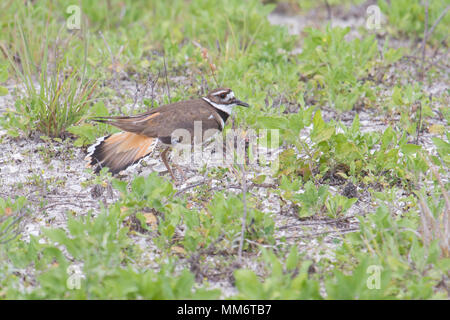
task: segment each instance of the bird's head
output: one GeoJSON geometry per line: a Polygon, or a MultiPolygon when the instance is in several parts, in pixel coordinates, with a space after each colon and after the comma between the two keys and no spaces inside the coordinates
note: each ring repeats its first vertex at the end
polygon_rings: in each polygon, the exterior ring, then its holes
{"type": "Polygon", "coordinates": [[[249,107],[248,104],[236,98],[232,90],[228,88],[219,88],[212,91],[205,97],[203,99],[210,103],[214,107],[223,111],[230,114],[233,107],[238,105],[240,106],[249,107]]]}

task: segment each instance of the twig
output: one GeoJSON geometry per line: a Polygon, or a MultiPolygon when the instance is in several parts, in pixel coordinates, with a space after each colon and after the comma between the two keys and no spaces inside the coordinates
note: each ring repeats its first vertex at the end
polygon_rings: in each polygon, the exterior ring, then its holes
{"type": "Polygon", "coordinates": [[[273,250],[277,250],[277,246],[274,245],[262,244],[255,241],[253,241],[249,239],[245,239],[245,241],[251,244],[262,247],[267,248],[272,248],[273,250]]]}
{"type": "Polygon", "coordinates": [[[289,239],[309,238],[332,233],[336,233],[343,234],[360,230],[359,227],[351,227],[353,228],[349,228],[337,230],[324,231],[322,232],[312,233],[301,235],[295,236],[281,237],[276,239],[276,240],[289,239]]]}
{"type": "Polygon", "coordinates": [[[244,210],[242,219],[241,232],[239,245],[238,254],[238,258],[239,264],[242,260],[242,254],[244,239],[246,223],[247,213],[247,208],[246,195],[247,189],[246,172],[245,168],[243,164],[240,165],[241,169],[242,178],[241,182],[242,184],[243,204],[244,208],[242,209],[244,210]]]}
{"type": "MultiPolygon", "coordinates": [[[[242,185],[227,185],[227,186],[220,187],[222,186],[217,186],[210,189],[209,191],[220,191],[226,189],[242,189],[242,185]]],[[[252,183],[247,186],[247,189],[250,189],[254,187],[269,188],[277,188],[277,185],[275,184],[264,183],[260,184],[254,183],[252,183]]]]}
{"type": "MultiPolygon", "coordinates": [[[[117,67],[117,61],[116,57],[113,53],[111,48],[109,44],[101,31],[99,31],[100,36],[102,39],[110,55],[111,59],[111,68],[113,75],[113,83],[112,81],[113,87],[114,85],[116,90],[118,93],[120,88],[119,79],[119,75],[116,69],[117,67]]],[[[123,44],[119,49],[117,56],[120,56],[124,48],[123,44]]],[[[123,113],[122,112],[120,105],[119,105],[117,109],[118,109],[119,113],[123,113]]]]}
{"type": "Polygon", "coordinates": [[[204,276],[205,274],[202,269],[200,263],[200,257],[205,254],[209,255],[213,254],[217,244],[221,241],[222,241],[225,236],[226,235],[222,232],[217,239],[210,243],[207,248],[202,248],[200,249],[189,258],[188,261],[190,265],[190,271],[195,274],[196,278],[200,281],[204,276]]]}
{"type": "MultiPolygon", "coordinates": [[[[113,65],[115,64],[115,58],[112,52],[111,48],[108,43],[103,34],[100,30],[99,32],[100,36],[102,39],[110,55],[111,60],[113,65]]],[[[114,71],[115,71],[114,67],[113,70],[114,71]]]]}
{"type": "Polygon", "coordinates": [[[436,20],[431,28],[428,31],[429,17],[429,0],[427,0],[425,4],[425,22],[424,35],[422,43],[422,79],[424,75],[424,69],[423,69],[425,61],[425,49],[426,43],[428,39],[434,31],[437,26],[440,22],[445,16],[450,9],[450,5],[445,8],[440,15],[436,20]]]}
{"type": "Polygon", "coordinates": [[[429,11],[429,0],[426,0],[425,7],[425,20],[424,35],[422,43],[422,61],[421,76],[423,79],[424,73],[424,69],[423,69],[425,61],[425,57],[426,45],[428,35],[428,31],[429,11]]]}
{"type": "Polygon", "coordinates": [[[335,224],[337,224],[343,222],[352,223],[348,221],[349,219],[354,218],[354,216],[350,216],[348,217],[343,217],[336,219],[325,220],[313,221],[308,221],[296,223],[294,223],[287,225],[281,226],[277,229],[280,230],[287,229],[293,227],[299,226],[316,225],[335,224]]]}
{"type": "Polygon", "coordinates": [[[445,203],[445,208],[446,208],[443,214],[444,233],[448,243],[449,240],[450,230],[450,221],[449,217],[450,211],[450,200],[446,190],[446,188],[438,172],[435,167],[431,164],[430,163],[430,167],[432,171],[432,172],[439,184],[441,188],[442,195],[444,199],[445,203]]]}
{"type": "MultiPolygon", "coordinates": [[[[155,107],[154,106],[154,91],[160,76],[160,69],[158,69],[158,73],[156,79],[151,81],[151,101],[152,99],[151,108],[155,107]]],[[[150,78],[150,73],[148,78],[149,80],[150,78]]]]}
{"type": "Polygon", "coordinates": [[[450,10],[450,5],[448,5],[436,20],[433,25],[430,29],[426,35],[427,38],[432,34],[434,30],[441,20],[445,17],[446,13],[450,10]]]}
{"type": "MultiPolygon", "coordinates": [[[[216,87],[220,87],[215,74],[216,66],[214,65],[209,57],[208,50],[205,48],[201,46],[202,45],[195,41],[192,41],[194,45],[200,49],[202,54],[202,58],[206,61],[209,66],[211,73],[211,75],[216,84],[216,87]]],[[[220,53],[220,47],[218,42],[216,39],[216,44],[218,47],[220,53]]],[[[202,90],[203,88],[203,83],[204,77],[202,73],[202,75],[202,90]]]]}
{"type": "MultiPolygon", "coordinates": [[[[430,67],[431,66],[435,66],[439,68],[448,68],[449,66],[444,63],[445,64],[440,64],[439,62],[447,55],[441,55],[443,56],[439,57],[434,61],[430,61],[427,66],[426,69],[430,67]]],[[[406,55],[401,58],[407,61],[410,60],[420,60],[419,62],[421,61],[421,57],[417,57],[412,55],[406,55]]],[[[413,61],[412,62],[413,64],[418,65],[418,63],[413,61]]]]}
{"type": "Polygon", "coordinates": [[[84,204],[82,201],[81,203],[65,201],[60,201],[62,202],[55,202],[44,207],[44,208],[42,209],[47,210],[54,207],[59,206],[65,206],[63,205],[69,206],[73,206],[81,208],[85,208],[84,204]]]}
{"type": "Polygon", "coordinates": [[[438,172],[438,171],[429,160],[422,156],[422,160],[423,159],[428,163],[431,170],[436,179],[441,187],[442,192],[445,202],[447,212],[450,211],[450,199],[446,191],[446,188],[438,172]]]}
{"type": "Polygon", "coordinates": [[[6,60],[7,58],[8,60],[8,56],[6,48],[5,48],[3,43],[0,43],[0,50],[4,56],[6,60]]]}
{"type": "Polygon", "coordinates": [[[201,94],[203,95],[207,93],[208,93],[209,89],[208,90],[208,85],[207,81],[204,77],[203,72],[201,75],[202,78],[201,83],[201,94]]]}
{"type": "Polygon", "coordinates": [[[445,186],[438,171],[432,163],[422,153],[421,155],[422,159],[426,162],[441,188],[442,197],[444,198],[445,208],[442,213],[442,228],[440,225],[440,220],[439,216],[435,217],[432,213],[422,193],[418,194],[420,206],[422,210],[421,218],[424,237],[425,242],[428,243],[432,239],[438,239],[444,256],[448,257],[449,255],[450,235],[449,237],[450,229],[450,221],[449,217],[450,211],[450,200],[445,186]],[[431,227],[432,233],[430,233],[429,227],[431,227]]]}
{"type": "Polygon", "coordinates": [[[176,197],[185,192],[191,189],[204,184],[211,180],[207,179],[206,179],[201,181],[188,186],[178,191],[174,194],[174,197],[176,197]]]}
{"type": "Polygon", "coordinates": [[[140,91],[138,81],[136,78],[135,85],[135,89],[134,100],[133,104],[130,109],[130,112],[133,113],[134,111],[134,109],[137,103],[139,91],[140,91]]]}
{"type": "MultiPolygon", "coordinates": [[[[423,195],[419,194],[419,204],[422,210],[422,214],[420,214],[422,225],[423,239],[425,244],[428,246],[430,242],[432,237],[430,233],[430,228],[427,221],[427,217],[431,216],[432,218],[432,214],[429,211],[429,209],[425,202],[424,198],[423,200],[423,195]]],[[[433,219],[430,220],[433,222],[433,219]]]]}
{"type": "Polygon", "coordinates": [[[418,145],[419,141],[420,131],[421,131],[422,113],[422,102],[419,102],[419,117],[417,126],[416,131],[416,139],[415,144],[418,145]]]}
{"type": "Polygon", "coordinates": [[[324,0],[327,12],[327,19],[331,21],[332,19],[332,13],[331,8],[327,0],[324,0]]]}
{"type": "MultiPolygon", "coordinates": [[[[0,232],[0,244],[5,244],[15,239],[20,233],[19,221],[25,216],[26,212],[24,209],[21,209],[16,217],[6,226],[2,232],[0,232]],[[8,234],[8,230],[12,228],[16,229],[11,233],[13,234],[8,234]]],[[[3,223],[5,221],[0,221],[1,222],[3,223]]]]}
{"type": "MultiPolygon", "coordinates": [[[[314,173],[313,175],[313,166],[312,159],[314,158],[312,155],[308,146],[305,142],[300,139],[299,138],[299,142],[301,146],[307,155],[308,157],[308,166],[311,173],[311,176],[314,181],[314,184],[317,185],[320,183],[316,180],[314,173]]],[[[298,147],[296,148],[299,149],[298,147]]],[[[297,150],[299,151],[301,150],[297,150]]]]}
{"type": "Polygon", "coordinates": [[[164,52],[163,59],[164,65],[165,75],[167,90],[168,97],[169,99],[169,104],[171,101],[170,92],[170,88],[169,86],[167,70],[165,57],[165,53],[164,52]]]}
{"type": "MultiPolygon", "coordinates": [[[[142,89],[141,89],[139,85],[138,80],[136,80],[135,84],[136,90],[134,96],[134,102],[130,110],[132,114],[138,101],[139,95],[141,98],[141,103],[148,90],[150,83],[151,91],[152,107],[153,109],[154,101],[154,89],[160,75],[160,71],[158,69],[158,73],[155,80],[152,80],[152,76],[150,71],[148,75],[144,85],[142,89]]],[[[149,111],[149,108],[147,108],[147,111],[149,111]]]]}

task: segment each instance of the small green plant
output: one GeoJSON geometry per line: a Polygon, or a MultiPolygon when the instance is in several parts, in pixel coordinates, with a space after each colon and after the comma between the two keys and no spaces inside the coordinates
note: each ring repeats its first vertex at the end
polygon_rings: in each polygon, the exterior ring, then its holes
{"type": "Polygon", "coordinates": [[[410,84],[403,86],[395,86],[393,89],[392,95],[387,101],[386,106],[391,113],[400,113],[400,127],[408,133],[409,135],[414,136],[417,134],[418,126],[423,127],[425,120],[435,115],[430,107],[431,102],[429,98],[420,87],[417,82],[414,86],[410,84]]]}
{"type": "MultiPolygon", "coordinates": [[[[419,0],[400,0],[394,1],[378,0],[378,4],[381,10],[388,18],[387,30],[396,35],[412,35],[416,37],[422,37],[425,29],[426,14],[425,3],[419,0]]],[[[429,17],[428,15],[429,30],[448,5],[448,1],[444,0],[437,0],[433,1],[428,1],[429,6],[428,11],[429,17]]],[[[448,35],[448,26],[450,22],[450,17],[447,13],[436,27],[436,28],[430,38],[437,42],[442,40],[448,35]]]]}
{"type": "Polygon", "coordinates": [[[278,257],[271,251],[263,249],[262,251],[266,269],[265,267],[266,274],[262,282],[253,271],[245,269],[240,269],[235,272],[236,286],[240,293],[234,298],[241,299],[320,299],[322,298],[319,291],[319,282],[309,277],[308,270],[312,262],[307,260],[302,261],[299,256],[297,247],[293,246],[290,251],[285,260],[278,257]]]}
{"type": "MultiPolygon", "coordinates": [[[[334,7],[337,6],[348,6],[352,4],[358,5],[359,4],[365,1],[361,0],[327,0],[327,2],[323,2],[311,0],[290,0],[287,2],[291,3],[295,3],[298,4],[299,8],[306,11],[311,9],[314,8],[322,7],[324,10],[326,6],[334,7]]],[[[276,0],[274,1],[278,1],[282,2],[281,0],[276,0]]]]}
{"type": "Polygon", "coordinates": [[[393,299],[396,297],[389,292],[390,271],[386,270],[375,260],[365,257],[361,261],[349,274],[340,270],[333,270],[333,276],[326,280],[325,283],[327,298],[332,300],[379,299],[393,299]]]}
{"type": "Polygon", "coordinates": [[[15,239],[19,235],[20,231],[20,222],[26,213],[26,206],[27,200],[23,197],[18,197],[17,199],[13,200],[9,198],[5,199],[0,197],[0,245],[3,245],[15,239]]]}
{"type": "MultiPolygon", "coordinates": [[[[95,125],[91,123],[82,123],[75,125],[73,125],[67,128],[67,131],[79,137],[74,141],[74,146],[81,147],[93,144],[97,138],[105,135],[110,132],[119,131],[111,126],[105,124],[99,123],[95,125]]],[[[86,113],[86,118],[91,117],[89,116],[95,117],[108,116],[108,111],[106,107],[102,101],[101,101],[94,104],[86,113]]]]}
{"type": "MultiPolygon", "coordinates": [[[[224,249],[233,250],[237,249],[237,244],[241,229],[241,219],[243,212],[243,202],[240,196],[236,196],[231,194],[216,193],[205,211],[198,212],[192,211],[185,217],[185,221],[187,229],[184,243],[186,248],[194,253],[197,247],[203,248],[221,238],[221,247],[224,249]]],[[[267,214],[253,207],[254,204],[248,204],[247,213],[245,239],[254,240],[260,242],[273,242],[274,222],[272,218],[267,214]]],[[[244,247],[248,246],[247,242],[244,247]]]]}
{"type": "Polygon", "coordinates": [[[362,80],[373,66],[377,51],[377,43],[373,35],[366,37],[362,40],[358,39],[347,41],[344,38],[351,28],[332,28],[328,26],[325,31],[309,28],[307,29],[308,35],[304,40],[303,51],[299,57],[301,62],[300,67],[300,71],[304,77],[308,78],[308,89],[314,90],[320,100],[321,104],[327,103],[330,107],[343,111],[352,109],[358,100],[366,97],[370,99],[374,99],[374,94],[370,88],[369,83],[362,80]]]}
{"type": "MultiPolygon", "coordinates": [[[[213,299],[219,297],[220,291],[194,287],[194,275],[185,270],[175,275],[172,263],[162,264],[159,271],[147,270],[138,271],[131,265],[140,249],[131,243],[128,235],[129,229],[122,226],[124,216],[119,206],[115,205],[94,218],[90,216],[78,218],[68,217],[68,231],[57,228],[43,229],[43,235],[46,240],[44,244],[39,243],[37,238],[33,236],[29,244],[18,240],[7,249],[7,258],[0,261],[0,270],[7,270],[11,263],[18,271],[33,262],[34,272],[22,282],[22,287],[30,285],[29,281],[30,277],[40,285],[28,290],[23,290],[17,283],[18,279],[9,277],[9,273],[0,275],[0,284],[9,284],[8,289],[0,292],[0,296],[10,298],[45,299],[51,298],[68,299],[104,299],[108,298],[123,299],[213,299]],[[60,249],[65,249],[69,258],[60,249]]],[[[0,247],[0,254],[3,258],[5,247],[0,247]]]]}
{"type": "Polygon", "coordinates": [[[48,35],[44,39],[43,55],[38,62],[30,53],[29,39],[33,34],[26,34],[19,22],[15,29],[20,46],[16,47],[17,52],[8,52],[7,55],[10,66],[17,78],[22,82],[24,89],[23,93],[19,93],[20,98],[15,101],[15,108],[7,111],[1,122],[11,135],[18,136],[21,131],[28,134],[36,130],[50,137],[60,137],[68,127],[78,122],[86,112],[95,97],[96,82],[85,78],[85,69],[68,65],[63,57],[64,53],[58,52],[54,62],[49,60],[50,45],[48,35]],[[17,54],[19,59],[13,58],[17,54]]]}
{"type": "MultiPolygon", "coordinates": [[[[8,71],[8,64],[6,63],[0,63],[0,84],[1,84],[7,81],[8,79],[9,74],[8,71]]],[[[3,96],[9,93],[7,88],[0,85],[0,92],[0,96],[3,96]]]]}
{"type": "Polygon", "coordinates": [[[351,128],[331,120],[328,124],[323,119],[319,110],[315,115],[312,122],[313,126],[310,136],[312,143],[306,143],[300,139],[293,143],[297,150],[301,150],[305,155],[304,157],[297,157],[295,149],[287,149],[280,157],[280,168],[279,175],[288,174],[301,174],[305,180],[313,178],[315,182],[328,177],[332,174],[337,175],[342,179],[348,179],[349,175],[366,183],[377,181],[384,183],[394,183],[401,178],[406,178],[403,182],[407,185],[411,174],[405,169],[409,166],[416,166],[424,168],[423,163],[417,156],[422,147],[408,142],[407,134],[400,134],[390,126],[381,134],[377,132],[361,133],[359,117],[355,116],[351,128]]]}
{"type": "Polygon", "coordinates": [[[447,141],[446,141],[442,139],[437,137],[433,137],[432,140],[440,157],[441,158],[434,157],[434,161],[436,164],[440,164],[440,160],[441,159],[444,164],[448,166],[449,164],[450,166],[450,144],[448,141],[450,141],[450,132],[447,132],[446,135],[447,141]]]}
{"type": "Polygon", "coordinates": [[[432,176],[431,178],[434,183],[434,187],[431,192],[427,192],[432,194],[428,197],[425,187],[416,192],[419,202],[420,208],[419,212],[420,220],[420,227],[419,229],[422,235],[422,240],[426,246],[430,246],[433,242],[437,243],[440,247],[443,257],[450,258],[450,226],[449,222],[450,206],[450,199],[447,192],[448,188],[444,183],[438,169],[427,161],[432,176]]]}
{"type": "MultiPolygon", "coordinates": [[[[433,241],[426,245],[422,242],[420,234],[416,231],[418,224],[418,216],[413,211],[406,217],[393,217],[388,207],[389,203],[382,203],[375,212],[364,218],[360,217],[360,231],[346,235],[342,245],[337,251],[337,258],[340,264],[358,261],[365,266],[358,272],[367,279],[369,265],[375,265],[380,271],[380,292],[386,298],[398,298],[403,299],[407,298],[418,299],[443,298],[449,294],[437,285],[444,280],[448,271],[450,259],[441,256],[441,250],[437,241],[433,241]]],[[[361,278],[362,283],[358,283],[352,278],[347,278],[342,274],[334,280],[330,280],[331,283],[347,282],[353,286],[358,287],[367,294],[380,298],[379,294],[362,286],[367,281],[361,278]]],[[[339,290],[339,284],[327,288],[327,292],[334,288],[333,298],[355,298],[339,290]]],[[[342,283],[343,287],[349,287],[342,283]]]]}
{"type": "Polygon", "coordinates": [[[299,208],[299,217],[309,217],[317,214],[321,214],[324,210],[325,202],[329,195],[328,186],[324,185],[316,187],[312,181],[308,181],[303,187],[304,191],[303,193],[297,193],[292,196],[292,200],[296,203],[299,208]]]}
{"type": "Polygon", "coordinates": [[[328,215],[332,218],[338,218],[343,215],[344,215],[347,210],[351,208],[351,206],[359,199],[355,198],[350,198],[350,199],[344,196],[339,195],[335,195],[327,198],[325,205],[328,211],[328,215]]]}

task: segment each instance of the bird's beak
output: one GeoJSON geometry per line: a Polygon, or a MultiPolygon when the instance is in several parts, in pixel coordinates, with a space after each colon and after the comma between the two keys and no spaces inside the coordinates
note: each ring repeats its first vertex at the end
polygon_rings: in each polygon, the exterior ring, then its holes
{"type": "Polygon", "coordinates": [[[249,104],[245,102],[241,101],[237,99],[233,102],[237,105],[239,105],[245,107],[249,107],[249,104]]]}

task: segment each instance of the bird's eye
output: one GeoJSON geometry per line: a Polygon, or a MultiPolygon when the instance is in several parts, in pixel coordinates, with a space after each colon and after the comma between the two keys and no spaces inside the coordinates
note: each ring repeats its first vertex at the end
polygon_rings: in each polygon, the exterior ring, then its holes
{"type": "Polygon", "coordinates": [[[221,99],[224,99],[226,96],[225,92],[224,94],[223,92],[220,96],[221,99]]]}

